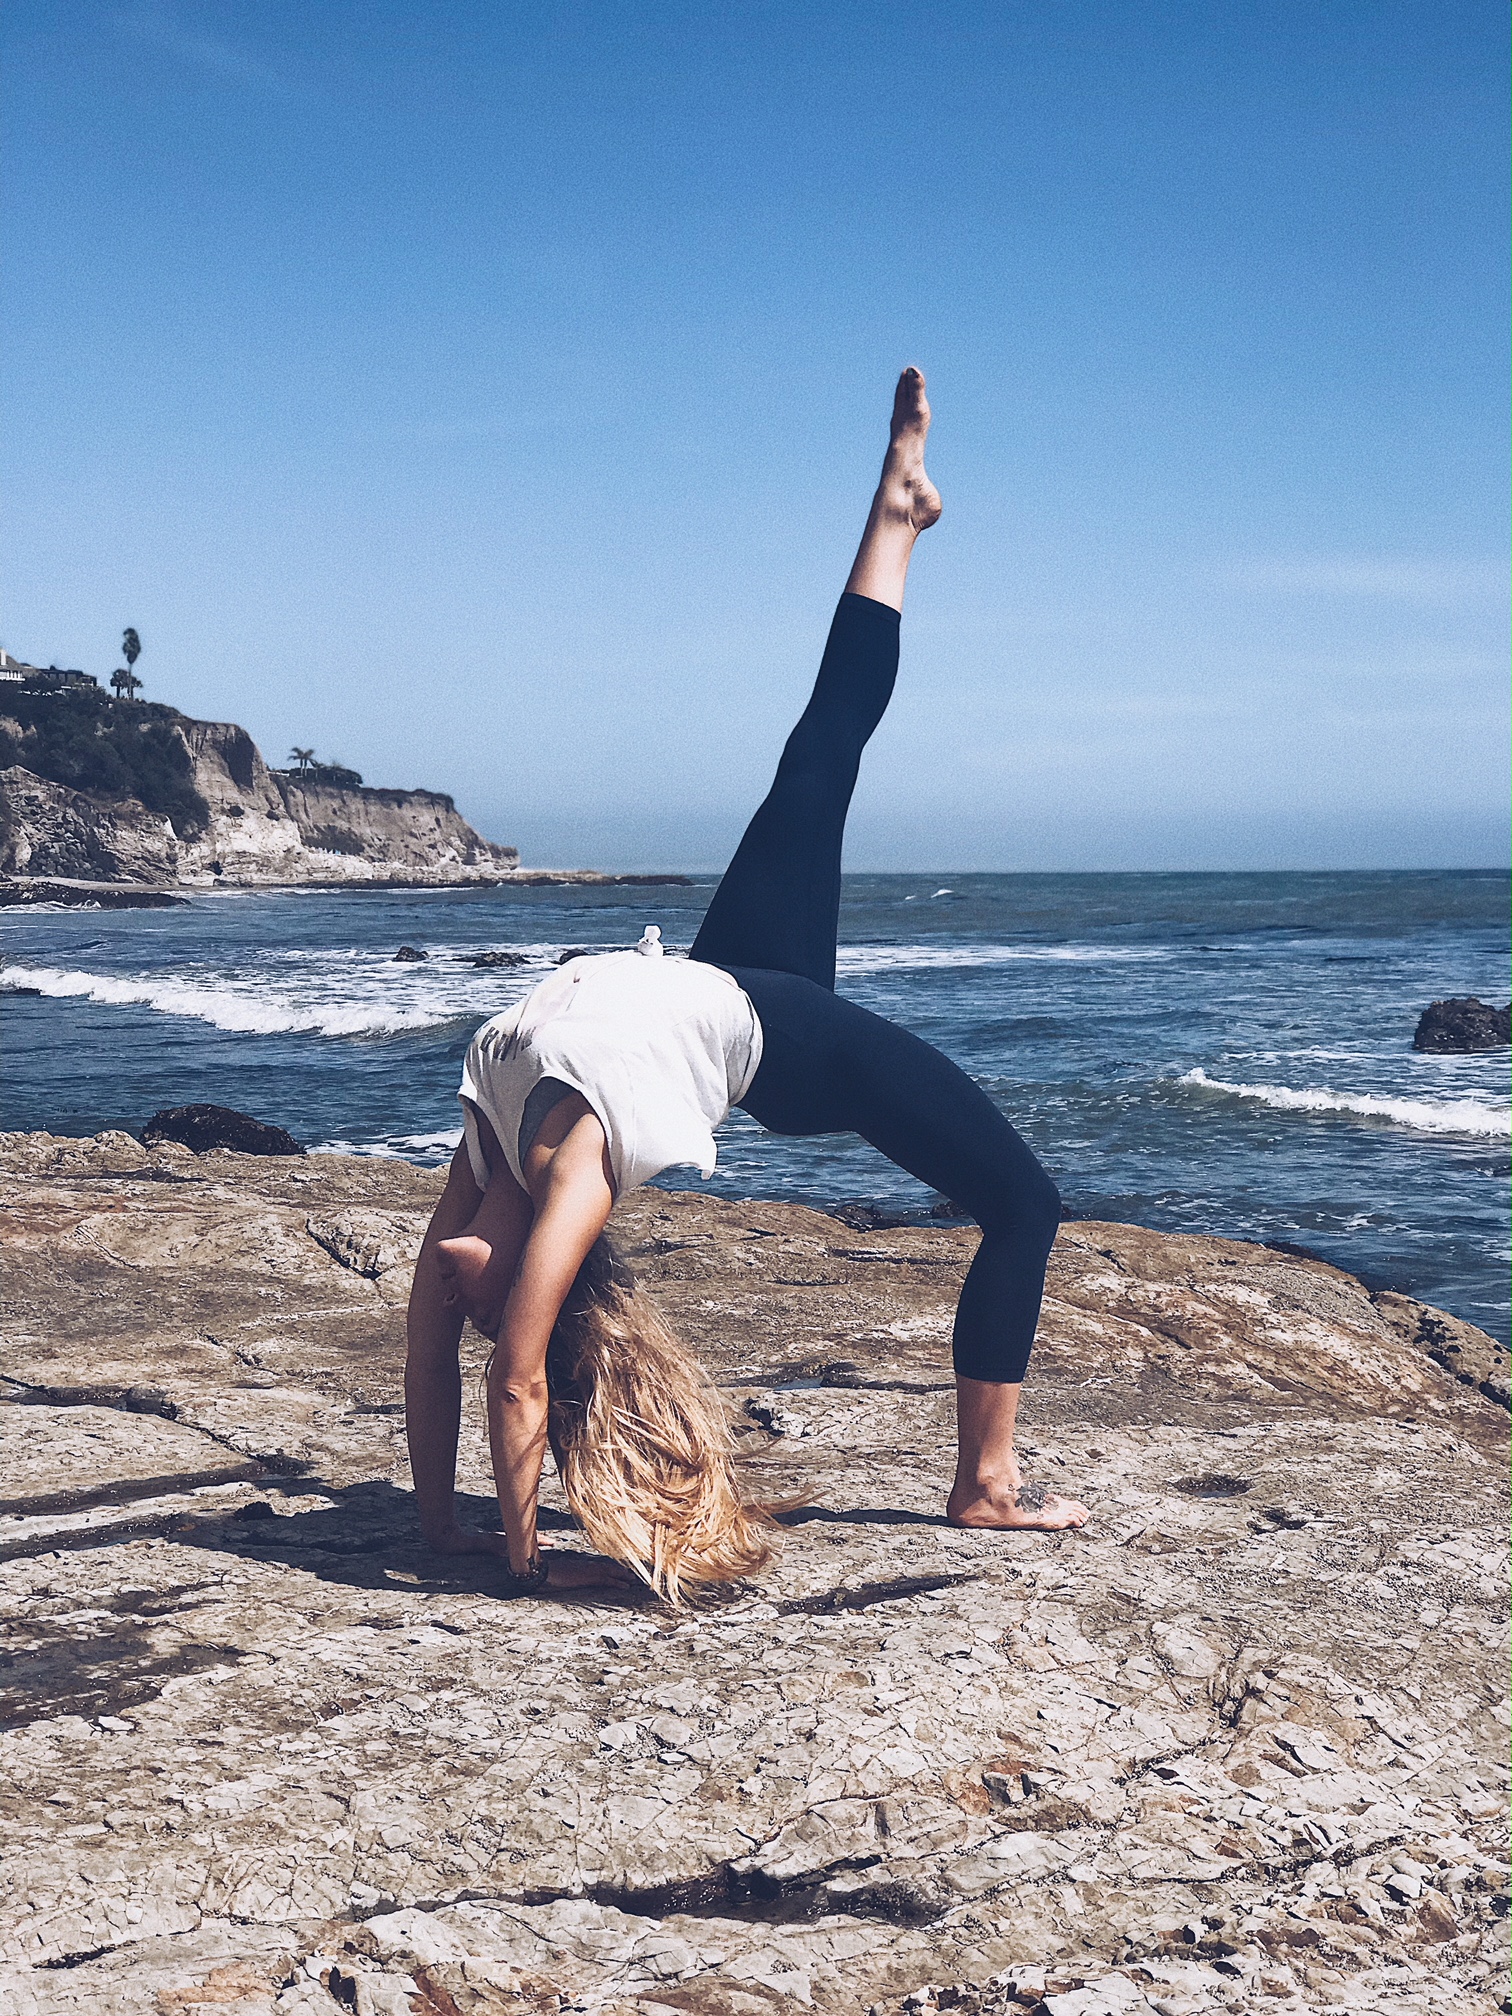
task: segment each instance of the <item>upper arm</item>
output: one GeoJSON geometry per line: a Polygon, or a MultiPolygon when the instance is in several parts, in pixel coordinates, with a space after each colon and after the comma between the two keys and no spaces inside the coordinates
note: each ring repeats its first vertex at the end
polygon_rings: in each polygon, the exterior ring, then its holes
{"type": "Polygon", "coordinates": [[[412,1334],[417,1315],[434,1313],[439,1323],[442,1313],[459,1336],[464,1313],[493,1336],[532,1221],[531,1201],[505,1167],[496,1168],[484,1192],[477,1186],[464,1145],[455,1153],[444,1192],[433,1214],[417,1263],[410,1301],[412,1334]],[[465,1238],[472,1238],[487,1256],[483,1274],[463,1291],[454,1266],[447,1268],[438,1250],[444,1242],[465,1238]]]}
{"type": "Polygon", "coordinates": [[[454,1152],[443,1193],[433,1212],[422,1247],[422,1254],[439,1240],[457,1235],[472,1221],[481,1205],[483,1194],[474,1177],[466,1147],[464,1142],[454,1152]]]}
{"type": "Polygon", "coordinates": [[[412,1363],[416,1353],[454,1353],[461,1336],[462,1320],[460,1313],[446,1306],[443,1285],[437,1268],[435,1249],[440,1240],[455,1236],[471,1222],[483,1198],[473,1178],[465,1146],[460,1146],[454,1155],[443,1192],[433,1212],[416,1263],[408,1305],[407,1327],[412,1363]]]}
{"type": "Polygon", "coordinates": [[[603,1230],[614,1204],[614,1192],[606,1171],[599,1123],[591,1119],[554,1153],[535,1197],[536,1209],[499,1335],[499,1349],[517,1375],[534,1376],[543,1364],[552,1329],[585,1257],[603,1230]]]}

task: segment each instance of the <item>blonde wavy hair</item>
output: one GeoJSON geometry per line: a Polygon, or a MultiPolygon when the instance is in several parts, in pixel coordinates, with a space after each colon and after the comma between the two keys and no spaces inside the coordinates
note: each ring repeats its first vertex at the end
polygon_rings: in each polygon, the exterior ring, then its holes
{"type": "Polygon", "coordinates": [[[549,1435],[569,1506],[593,1547],[629,1566],[659,1597],[677,1606],[693,1588],[736,1580],[758,1572],[773,1559],[778,1530],[769,1510],[743,1502],[736,1484],[732,1433],[726,1405],[695,1357],[676,1338],[606,1236],[592,1247],[562,1307],[548,1350],[549,1435]]]}

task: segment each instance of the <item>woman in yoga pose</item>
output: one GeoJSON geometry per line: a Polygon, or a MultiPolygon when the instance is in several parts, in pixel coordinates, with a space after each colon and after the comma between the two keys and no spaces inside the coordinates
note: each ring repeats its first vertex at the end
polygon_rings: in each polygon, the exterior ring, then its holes
{"type": "Polygon", "coordinates": [[[922,374],[909,368],[898,382],[883,472],[807,706],[705,916],[687,961],[662,958],[654,929],[634,951],[570,960],[520,1004],[484,1025],[468,1052],[461,1092],[466,1130],[418,1260],[410,1306],[406,1396],[411,1464],[424,1536],[442,1553],[492,1552],[519,1589],[623,1580],[622,1562],[663,1596],[753,1572],[771,1558],[772,1520],[740,1501],[724,1404],[614,1254],[603,1232],[616,1197],[676,1163],[714,1169],[713,1130],[735,1104],[784,1136],[852,1131],[972,1213],[983,1234],[960,1297],[954,1329],[959,1455],[945,1516],[960,1527],[1057,1528],[1081,1525],[1086,1508],[1023,1480],[1014,1453],[1014,1422],[1059,1213],[1058,1193],[1028,1148],[980,1088],[930,1044],[833,992],[843,829],[863,747],[884,713],[895,681],[905,579],[914,541],[941,513],[923,463],[929,413],[922,374]],[[503,1533],[467,1532],[456,1521],[453,1485],[460,1415],[459,1336],[466,1320],[495,1343],[486,1379],[489,1431],[503,1533]],[[535,1500],[548,1440],[578,1523],[606,1559],[539,1551],[535,1500]]]}

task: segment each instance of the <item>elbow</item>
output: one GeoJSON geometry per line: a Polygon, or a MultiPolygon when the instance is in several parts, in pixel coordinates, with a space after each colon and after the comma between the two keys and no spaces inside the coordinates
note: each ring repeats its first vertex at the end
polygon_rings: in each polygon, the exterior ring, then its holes
{"type": "Polygon", "coordinates": [[[490,1373],[489,1384],[490,1397],[496,1405],[507,1410],[544,1414],[549,1404],[549,1387],[544,1373],[530,1377],[520,1377],[497,1370],[490,1373]]]}

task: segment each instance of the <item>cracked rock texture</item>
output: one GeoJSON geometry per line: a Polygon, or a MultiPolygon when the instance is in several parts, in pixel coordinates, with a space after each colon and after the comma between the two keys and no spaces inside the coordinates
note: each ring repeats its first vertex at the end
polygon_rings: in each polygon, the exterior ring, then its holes
{"type": "MultiPolygon", "coordinates": [[[[632,1599],[504,1600],[487,1563],[435,1561],[417,1544],[403,1452],[400,1380],[407,1271],[440,1177],[374,1159],[197,1157],[112,1136],[0,1136],[3,1278],[0,1733],[6,1852],[0,1882],[0,2007],[8,2016],[548,2012],[999,2016],[1317,2010],[1475,2016],[1505,2007],[1504,1353],[1476,1329],[1307,1259],[1236,1243],[1082,1222],[1062,1228],[1023,1423],[1028,1468],[1091,1504],[1084,1533],[998,1536],[950,1530],[939,1516],[952,1453],[949,1316],[973,1235],[939,1227],[859,1234],[817,1211],[642,1191],[618,1213],[622,1243],[731,1396],[753,1491],[797,1501],[781,1563],[763,1581],[691,1614],[632,1599]]],[[[473,1406],[461,1456],[473,1517],[489,1514],[484,1438],[473,1406]]],[[[546,1525],[570,1525],[551,1484],[546,1525]]]]}

